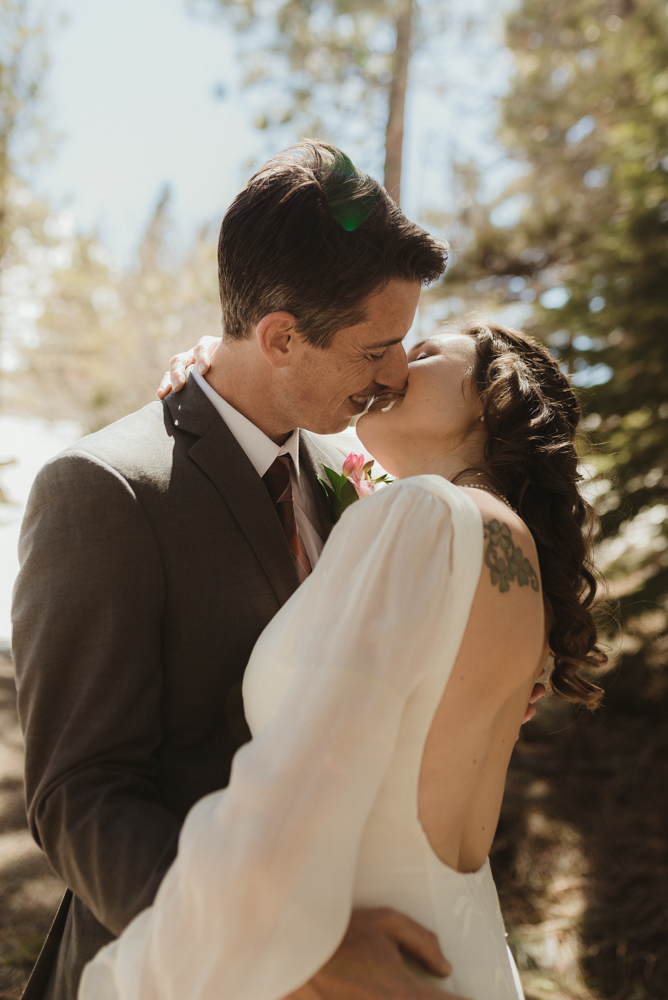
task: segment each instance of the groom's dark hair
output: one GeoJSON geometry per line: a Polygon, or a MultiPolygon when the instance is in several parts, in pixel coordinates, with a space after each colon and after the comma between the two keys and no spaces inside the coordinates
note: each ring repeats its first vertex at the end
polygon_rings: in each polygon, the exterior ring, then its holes
{"type": "Polygon", "coordinates": [[[219,280],[225,338],[244,339],[264,315],[283,310],[296,316],[298,330],[310,343],[326,349],[337,330],[363,321],[365,300],[395,278],[430,284],[445,271],[448,246],[408,220],[379,183],[354,167],[350,159],[333,145],[319,140],[306,139],[273,157],[254,175],[229,208],[222,222],[218,248],[219,280]]]}

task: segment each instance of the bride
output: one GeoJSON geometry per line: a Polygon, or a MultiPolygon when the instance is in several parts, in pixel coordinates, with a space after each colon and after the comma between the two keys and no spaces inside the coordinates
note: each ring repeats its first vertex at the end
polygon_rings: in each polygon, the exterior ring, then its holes
{"type": "Polygon", "coordinates": [[[267,627],[254,648],[244,680],[244,704],[253,739],[236,754],[229,787],[204,798],[189,811],[175,859],[153,904],[85,968],[79,1000],[279,1000],[299,988],[327,963],[344,936],[353,907],[393,907],[431,929],[454,966],[452,976],[431,984],[472,1000],[515,1000],[523,994],[507,942],[487,855],[496,829],[511,751],[534,683],[552,654],[551,688],[554,695],[594,707],[602,694],[585,672],[603,662],[590,609],[596,587],[590,568],[589,509],[579,494],[575,435],[580,410],[566,378],[545,348],[522,334],[490,323],[442,333],[412,348],[406,392],[391,405],[382,398],[356,424],[361,442],[398,481],[349,508],[335,527],[314,571],[267,627]]]}

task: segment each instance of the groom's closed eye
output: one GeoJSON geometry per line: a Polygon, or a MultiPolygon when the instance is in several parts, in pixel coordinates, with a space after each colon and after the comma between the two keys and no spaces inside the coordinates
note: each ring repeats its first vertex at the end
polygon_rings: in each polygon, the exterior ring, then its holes
{"type": "Polygon", "coordinates": [[[384,351],[391,347],[402,343],[404,338],[403,337],[400,337],[372,344],[366,346],[366,350],[370,352],[376,350],[382,349],[384,351]]]}
{"type": "Polygon", "coordinates": [[[370,345],[363,349],[366,351],[368,359],[375,361],[380,361],[384,359],[389,349],[402,343],[403,337],[402,337],[370,345]]]}

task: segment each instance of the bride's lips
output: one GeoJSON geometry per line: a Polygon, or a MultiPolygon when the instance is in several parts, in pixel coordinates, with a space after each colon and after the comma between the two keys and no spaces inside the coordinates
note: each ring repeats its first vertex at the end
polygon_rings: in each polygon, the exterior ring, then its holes
{"type": "Polygon", "coordinates": [[[374,396],[369,407],[369,412],[390,410],[397,400],[403,399],[403,393],[395,393],[387,392],[374,396]]]}

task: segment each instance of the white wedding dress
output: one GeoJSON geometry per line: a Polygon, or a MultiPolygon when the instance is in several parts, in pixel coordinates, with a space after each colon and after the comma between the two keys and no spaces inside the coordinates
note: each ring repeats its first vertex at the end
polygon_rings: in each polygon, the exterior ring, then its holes
{"type": "Polygon", "coordinates": [[[471,1000],[518,1000],[523,994],[508,947],[488,861],[476,874],[462,874],[444,865],[431,849],[417,816],[417,784],[424,742],[459,648],[482,567],[483,533],[479,509],[466,493],[438,476],[420,476],[399,482],[350,507],[334,530],[314,571],[264,631],[254,649],[244,681],[244,700],[254,739],[236,754],[229,788],[205,797],[190,810],[181,834],[178,857],[164,879],[153,906],[139,915],[117,941],[103,949],[85,969],[78,1000],[279,1000],[311,978],[340,945],[353,907],[390,905],[434,931],[455,970],[450,978],[432,982],[471,1000]]]}

